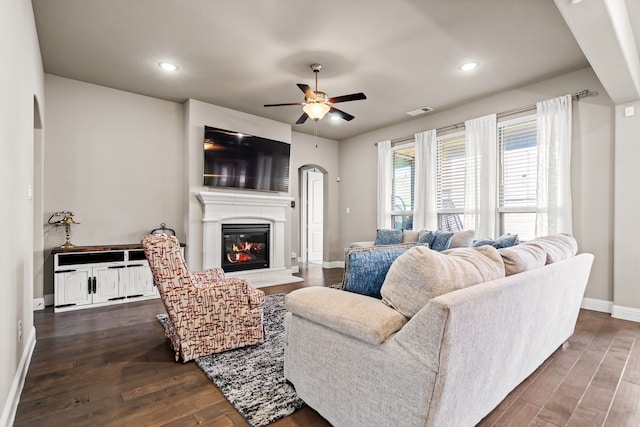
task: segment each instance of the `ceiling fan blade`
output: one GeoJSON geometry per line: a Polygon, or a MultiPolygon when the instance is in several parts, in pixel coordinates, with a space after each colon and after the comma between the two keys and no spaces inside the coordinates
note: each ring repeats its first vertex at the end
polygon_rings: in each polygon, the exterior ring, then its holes
{"type": "Polygon", "coordinates": [[[343,119],[347,121],[350,121],[355,118],[355,117],[347,113],[337,109],[333,107],[332,106],[328,112],[338,116],[343,119]]]}
{"type": "Polygon", "coordinates": [[[269,107],[286,106],[290,106],[297,105],[295,106],[305,105],[302,103],[281,103],[277,104],[265,104],[264,107],[269,107]]]}
{"type": "Polygon", "coordinates": [[[305,123],[305,122],[309,116],[308,116],[306,112],[304,113],[303,113],[295,123],[296,124],[301,124],[305,123]]]}
{"type": "Polygon", "coordinates": [[[315,99],[316,97],[315,93],[314,93],[308,85],[304,84],[297,84],[298,87],[304,92],[306,97],[310,99],[315,99]]]}
{"type": "Polygon", "coordinates": [[[366,97],[364,93],[355,93],[353,94],[346,95],[335,97],[329,98],[328,102],[333,104],[335,103],[353,101],[358,100],[362,100],[366,99],[366,97]]]}

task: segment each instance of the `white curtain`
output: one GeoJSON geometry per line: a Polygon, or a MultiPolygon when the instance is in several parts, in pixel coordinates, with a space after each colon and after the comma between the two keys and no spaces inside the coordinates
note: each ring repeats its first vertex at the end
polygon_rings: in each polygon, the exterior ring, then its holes
{"type": "Polygon", "coordinates": [[[391,141],[389,140],[377,143],[378,157],[378,169],[377,192],[377,228],[384,229],[391,227],[390,209],[391,189],[392,173],[391,154],[391,141]]]}
{"type": "Polygon", "coordinates": [[[536,236],[558,233],[567,233],[572,234],[572,211],[570,177],[571,138],[572,116],[572,99],[571,94],[537,103],[537,179],[536,236]]]}
{"type": "Polygon", "coordinates": [[[464,229],[474,229],[478,238],[495,238],[496,205],[497,151],[496,143],[497,133],[497,118],[496,113],[486,116],[466,121],[465,126],[466,131],[465,154],[465,186],[464,229]]]}
{"type": "Polygon", "coordinates": [[[436,130],[430,130],[415,134],[415,172],[413,229],[418,230],[422,229],[433,230],[438,229],[437,212],[436,183],[436,158],[437,154],[436,137],[436,130]]]}

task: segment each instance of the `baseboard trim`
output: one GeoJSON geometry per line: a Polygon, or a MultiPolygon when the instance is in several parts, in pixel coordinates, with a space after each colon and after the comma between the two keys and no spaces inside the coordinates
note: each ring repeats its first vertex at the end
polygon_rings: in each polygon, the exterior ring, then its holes
{"type": "Polygon", "coordinates": [[[296,266],[292,266],[291,269],[292,274],[300,273],[299,272],[299,267],[297,264],[296,266]]]}
{"type": "Polygon", "coordinates": [[[27,341],[14,378],[0,418],[0,426],[4,426],[8,427],[13,425],[22,390],[35,346],[36,340],[36,332],[35,327],[32,327],[27,339],[27,341]]]}
{"type": "Polygon", "coordinates": [[[609,301],[584,297],[582,301],[581,308],[596,311],[608,313],[612,313],[613,302],[609,301]]]}
{"type": "Polygon", "coordinates": [[[636,322],[640,322],[640,309],[638,308],[628,307],[616,305],[610,301],[596,299],[584,297],[582,301],[581,308],[601,312],[610,313],[613,318],[632,321],[636,322]]]}
{"type": "Polygon", "coordinates": [[[44,297],[44,301],[45,307],[48,306],[53,306],[55,302],[54,295],[55,294],[45,294],[44,297]]]}
{"type": "Polygon", "coordinates": [[[640,309],[636,308],[628,307],[613,305],[612,313],[612,317],[619,319],[637,322],[640,322],[640,309]]]}
{"type": "Polygon", "coordinates": [[[344,268],[345,266],[344,261],[337,261],[329,262],[323,261],[322,266],[325,269],[340,268],[344,268]]]}

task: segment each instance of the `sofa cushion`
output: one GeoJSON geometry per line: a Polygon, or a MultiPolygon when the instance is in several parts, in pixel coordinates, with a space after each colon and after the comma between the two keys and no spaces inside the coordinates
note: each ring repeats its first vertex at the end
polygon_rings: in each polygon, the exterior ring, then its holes
{"type": "Polygon", "coordinates": [[[499,249],[499,252],[503,259],[505,270],[505,275],[508,276],[544,266],[546,262],[546,251],[539,246],[535,245],[528,245],[522,244],[511,247],[499,249]]]}
{"type": "Polygon", "coordinates": [[[451,240],[449,248],[454,249],[452,248],[467,247],[471,247],[475,238],[475,230],[461,230],[463,231],[454,232],[451,240]]]}
{"type": "Polygon", "coordinates": [[[421,232],[418,243],[423,243],[428,244],[431,249],[435,251],[440,251],[444,250],[449,249],[451,241],[453,236],[453,232],[448,232],[440,230],[436,230],[432,231],[425,231],[421,232]]]}
{"type": "Polygon", "coordinates": [[[402,243],[402,230],[398,229],[399,230],[393,229],[379,229],[378,228],[374,245],[387,245],[398,244],[402,243]]]}
{"type": "Polygon", "coordinates": [[[345,270],[343,276],[343,281],[342,288],[349,291],[381,299],[380,289],[385,279],[388,270],[392,264],[398,257],[416,244],[411,242],[410,244],[390,245],[373,246],[347,249],[345,252],[345,270]]]}
{"type": "Polygon", "coordinates": [[[391,266],[381,289],[382,301],[397,310],[405,316],[409,318],[419,311],[430,299],[446,293],[480,283],[500,278],[505,276],[504,264],[502,258],[497,250],[491,246],[484,246],[476,248],[459,248],[441,252],[434,251],[424,247],[417,246],[408,250],[398,258],[391,266]]]}
{"type": "Polygon", "coordinates": [[[339,332],[359,339],[372,344],[379,344],[386,340],[390,335],[398,331],[407,323],[407,319],[396,311],[390,308],[378,300],[339,290],[315,286],[296,290],[286,295],[285,306],[289,312],[339,332]]]}
{"type": "Polygon", "coordinates": [[[542,237],[539,237],[531,241],[525,242],[525,244],[538,246],[545,250],[546,254],[546,264],[554,263],[576,255],[578,249],[577,242],[574,237],[568,234],[555,234],[542,237]]]}

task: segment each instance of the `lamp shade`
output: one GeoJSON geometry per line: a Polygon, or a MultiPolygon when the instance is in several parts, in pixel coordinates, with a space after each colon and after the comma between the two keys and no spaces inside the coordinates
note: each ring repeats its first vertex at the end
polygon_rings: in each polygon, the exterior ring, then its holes
{"type": "Polygon", "coordinates": [[[309,103],[303,106],[303,110],[311,119],[318,120],[322,119],[330,109],[329,105],[322,103],[309,103]]]}

